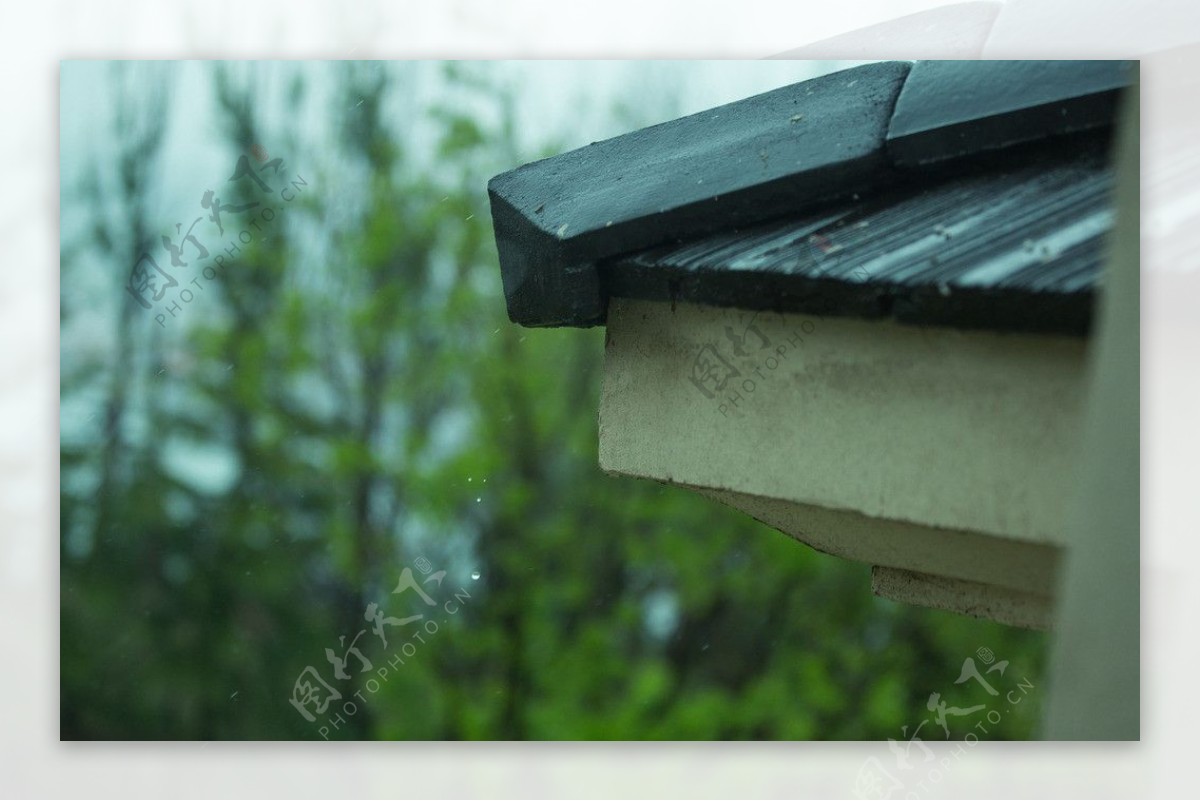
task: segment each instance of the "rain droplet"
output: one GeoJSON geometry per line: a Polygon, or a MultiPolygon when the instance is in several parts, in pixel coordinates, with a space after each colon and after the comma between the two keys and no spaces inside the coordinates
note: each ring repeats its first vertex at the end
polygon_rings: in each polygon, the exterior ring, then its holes
{"type": "Polygon", "coordinates": [[[476,503],[480,503],[481,501],[481,497],[477,497],[476,499],[476,503]]]}
{"type": "Polygon", "coordinates": [[[472,477],[468,477],[467,481],[470,483],[473,480],[472,477]]]}
{"type": "Polygon", "coordinates": [[[471,574],[471,580],[478,580],[481,576],[480,571],[474,570],[471,574]]]}

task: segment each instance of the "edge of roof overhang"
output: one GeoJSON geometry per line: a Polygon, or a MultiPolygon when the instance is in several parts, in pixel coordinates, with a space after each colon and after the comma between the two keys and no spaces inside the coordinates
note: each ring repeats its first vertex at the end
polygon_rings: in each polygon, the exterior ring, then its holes
{"type": "Polygon", "coordinates": [[[596,264],[613,257],[723,229],[749,226],[855,195],[874,193],[919,170],[942,169],[955,160],[996,156],[998,151],[1114,125],[1118,93],[1136,77],[1131,61],[932,61],[869,64],[812,79],[526,164],[491,178],[488,191],[508,313],[512,321],[527,327],[591,326],[605,323],[607,300],[596,264]]]}

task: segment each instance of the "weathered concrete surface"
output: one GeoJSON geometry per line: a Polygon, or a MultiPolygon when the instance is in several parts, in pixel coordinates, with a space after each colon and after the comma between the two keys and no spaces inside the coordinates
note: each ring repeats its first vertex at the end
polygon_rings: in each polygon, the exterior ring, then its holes
{"type": "Polygon", "coordinates": [[[1073,488],[1084,390],[1084,342],[1073,338],[909,328],[895,323],[771,314],[746,314],[733,310],[614,299],[610,313],[600,413],[600,464],[608,471],[792,502],[955,531],[973,531],[1037,544],[1062,544],[1065,500],[1073,488]]]}
{"type": "Polygon", "coordinates": [[[600,464],[604,470],[683,485],[728,504],[827,554],[935,578],[887,585],[911,602],[986,616],[1015,625],[1044,627],[1053,606],[1068,502],[1075,488],[1085,386],[1085,341],[1074,338],[912,328],[889,322],[745,312],[695,305],[614,299],[610,310],[600,411],[600,464]]]}
{"type": "Polygon", "coordinates": [[[691,487],[777,529],[823,553],[869,564],[934,574],[1023,593],[1050,597],[1055,590],[1061,550],[1054,546],[1029,543],[974,532],[954,531],[900,521],[867,517],[859,513],[785,501],[728,491],[691,487]]]}
{"type": "Polygon", "coordinates": [[[872,566],[872,590],[875,595],[903,603],[928,607],[991,620],[1023,628],[1045,630],[1051,628],[1053,617],[1053,601],[1049,596],[1030,593],[942,576],[878,566],[872,566]]]}

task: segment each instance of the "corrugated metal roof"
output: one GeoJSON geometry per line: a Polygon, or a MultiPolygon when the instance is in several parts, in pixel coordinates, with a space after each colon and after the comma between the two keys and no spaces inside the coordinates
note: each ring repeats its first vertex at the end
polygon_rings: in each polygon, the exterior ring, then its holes
{"type": "Polygon", "coordinates": [[[1045,152],[957,175],[952,174],[874,198],[854,200],[814,214],[648,250],[602,266],[602,280],[608,294],[662,300],[683,300],[755,309],[874,317],[887,316],[917,322],[1082,334],[1089,326],[1093,291],[1100,277],[1105,236],[1115,220],[1110,196],[1114,179],[1101,141],[1091,141],[1049,154],[1045,152]]]}
{"type": "Polygon", "coordinates": [[[870,64],[786,87],[515,168],[490,180],[488,190],[509,319],[527,326],[602,325],[610,296],[682,298],[710,304],[804,312],[817,302],[830,313],[878,316],[959,326],[1083,333],[1088,327],[1104,232],[1113,224],[1105,196],[1110,179],[1100,154],[1083,147],[1110,136],[1121,89],[1137,78],[1134,63],[1106,61],[942,61],[870,64]]]}

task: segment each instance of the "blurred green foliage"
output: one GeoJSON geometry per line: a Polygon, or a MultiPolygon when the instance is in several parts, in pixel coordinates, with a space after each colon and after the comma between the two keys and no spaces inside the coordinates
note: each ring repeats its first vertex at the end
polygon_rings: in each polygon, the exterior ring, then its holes
{"type": "MultiPolygon", "coordinates": [[[[961,706],[987,701],[973,685],[954,685],[963,662],[984,645],[1010,664],[1004,687],[1024,678],[1041,685],[1043,636],[948,614],[899,606],[871,596],[868,568],[820,555],[745,516],[682,489],[602,474],[597,467],[596,411],[604,336],[600,330],[524,330],[506,321],[484,187],[488,176],[561,147],[549,137],[537,153],[519,147],[515,91],[475,65],[445,65],[437,101],[410,101],[410,109],[436,131],[430,160],[389,104],[417,67],[375,64],[328,64],[335,137],[317,143],[264,117],[262,74],[283,65],[237,70],[211,65],[213,91],[231,155],[262,145],[284,159],[283,176],[306,181],[277,220],[210,283],[172,335],[124,291],[128,267],[158,234],[148,199],[166,169],[159,158],[170,81],[113,79],[121,103],[118,153],[81,176],[63,175],[65,201],[93,220],[79,241],[63,241],[63,401],[92,397],[96,411],[84,437],[62,440],[61,735],[67,739],[872,739],[912,735],[934,690],[961,706]],[[85,251],[106,264],[108,346],[79,351],[67,332],[95,303],[67,297],[85,251]],[[181,476],[168,452],[216,452],[236,464],[236,480],[216,491],[181,476]],[[310,723],[289,703],[298,675],[310,664],[344,697],[310,723]],[[389,629],[386,649],[363,614],[371,602],[397,618],[427,610],[438,631],[413,639],[421,624],[389,629]],[[374,668],[337,681],[324,653],[366,628],[359,644],[374,668]],[[439,606],[391,590],[420,556],[447,575],[425,586],[439,606]],[[105,173],[117,175],[119,216],[100,212],[105,173]],[[355,713],[328,723],[358,691],[355,713]],[[470,593],[451,615],[443,604],[460,591],[470,593]]],[[[1022,739],[1034,734],[1041,694],[1037,688],[985,736],[1022,739]]],[[[275,101],[306,103],[305,78],[297,73],[275,101]]],[[[253,202],[252,186],[227,191],[226,203],[253,202]]],[[[950,719],[957,739],[976,722],[950,719]]],[[[941,739],[937,725],[926,725],[922,738],[941,739]]]]}

